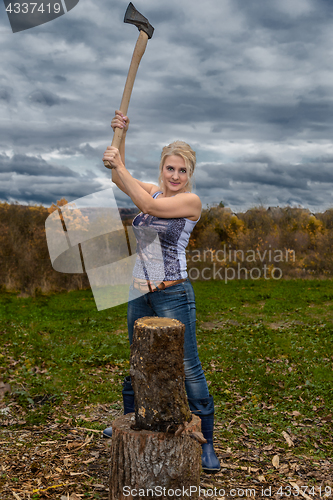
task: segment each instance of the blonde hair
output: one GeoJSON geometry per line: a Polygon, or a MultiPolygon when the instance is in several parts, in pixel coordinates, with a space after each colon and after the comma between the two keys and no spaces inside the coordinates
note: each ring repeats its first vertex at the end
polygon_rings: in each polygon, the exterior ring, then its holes
{"type": "Polygon", "coordinates": [[[173,155],[180,156],[184,160],[187,171],[188,176],[187,189],[192,192],[192,178],[196,163],[196,154],[188,144],[182,141],[177,140],[162,149],[160,165],[159,166],[159,172],[160,170],[158,181],[159,188],[161,189],[163,183],[162,178],[162,174],[163,166],[167,157],[173,155]]]}

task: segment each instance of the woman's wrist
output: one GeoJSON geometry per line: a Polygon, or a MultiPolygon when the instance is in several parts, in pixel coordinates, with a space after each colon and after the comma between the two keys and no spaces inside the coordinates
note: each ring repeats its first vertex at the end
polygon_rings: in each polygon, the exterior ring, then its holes
{"type": "Polygon", "coordinates": [[[120,163],[122,164],[119,164],[116,168],[117,172],[120,173],[124,171],[128,171],[127,170],[123,162],[120,163]]]}

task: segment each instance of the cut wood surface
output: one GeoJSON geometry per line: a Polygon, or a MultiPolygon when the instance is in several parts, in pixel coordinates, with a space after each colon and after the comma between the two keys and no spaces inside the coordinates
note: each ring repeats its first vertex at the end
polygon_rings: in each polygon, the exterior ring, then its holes
{"type": "Polygon", "coordinates": [[[184,357],[184,338],[185,326],[177,319],[154,317],[142,317],[135,322],[133,342],[131,346],[130,373],[135,396],[135,429],[143,429],[174,433],[186,422],[191,421],[191,413],[188,406],[185,388],[184,357]]]}

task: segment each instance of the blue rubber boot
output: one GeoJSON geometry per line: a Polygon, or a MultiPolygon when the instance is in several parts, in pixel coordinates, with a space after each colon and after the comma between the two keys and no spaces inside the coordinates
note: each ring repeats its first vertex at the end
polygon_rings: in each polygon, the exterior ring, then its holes
{"type": "MultiPolygon", "coordinates": [[[[129,414],[127,413],[132,413],[135,411],[134,402],[134,392],[131,384],[131,380],[130,376],[126,376],[123,383],[123,388],[122,392],[124,409],[124,415],[129,414]]],[[[109,427],[103,430],[103,437],[107,438],[111,438],[112,436],[112,427],[109,427]]]]}
{"type": "Polygon", "coordinates": [[[201,431],[204,437],[207,441],[207,443],[202,444],[202,468],[204,473],[213,474],[219,472],[221,469],[220,463],[214,450],[213,443],[214,415],[214,405],[213,398],[210,394],[209,398],[199,399],[188,399],[189,404],[191,411],[201,419],[201,431]]]}
{"type": "Polygon", "coordinates": [[[214,450],[213,443],[214,414],[209,415],[204,415],[200,416],[201,420],[201,431],[203,435],[207,441],[207,443],[202,444],[202,468],[205,473],[213,474],[219,472],[221,468],[220,463],[218,459],[214,450]]]}

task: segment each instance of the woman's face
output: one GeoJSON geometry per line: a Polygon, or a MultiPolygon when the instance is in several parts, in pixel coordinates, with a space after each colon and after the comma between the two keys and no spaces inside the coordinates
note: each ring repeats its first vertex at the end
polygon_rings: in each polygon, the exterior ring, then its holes
{"type": "Polygon", "coordinates": [[[171,192],[178,192],[182,191],[185,187],[188,181],[188,170],[182,157],[177,155],[166,156],[162,171],[162,178],[164,187],[171,192]]]}

